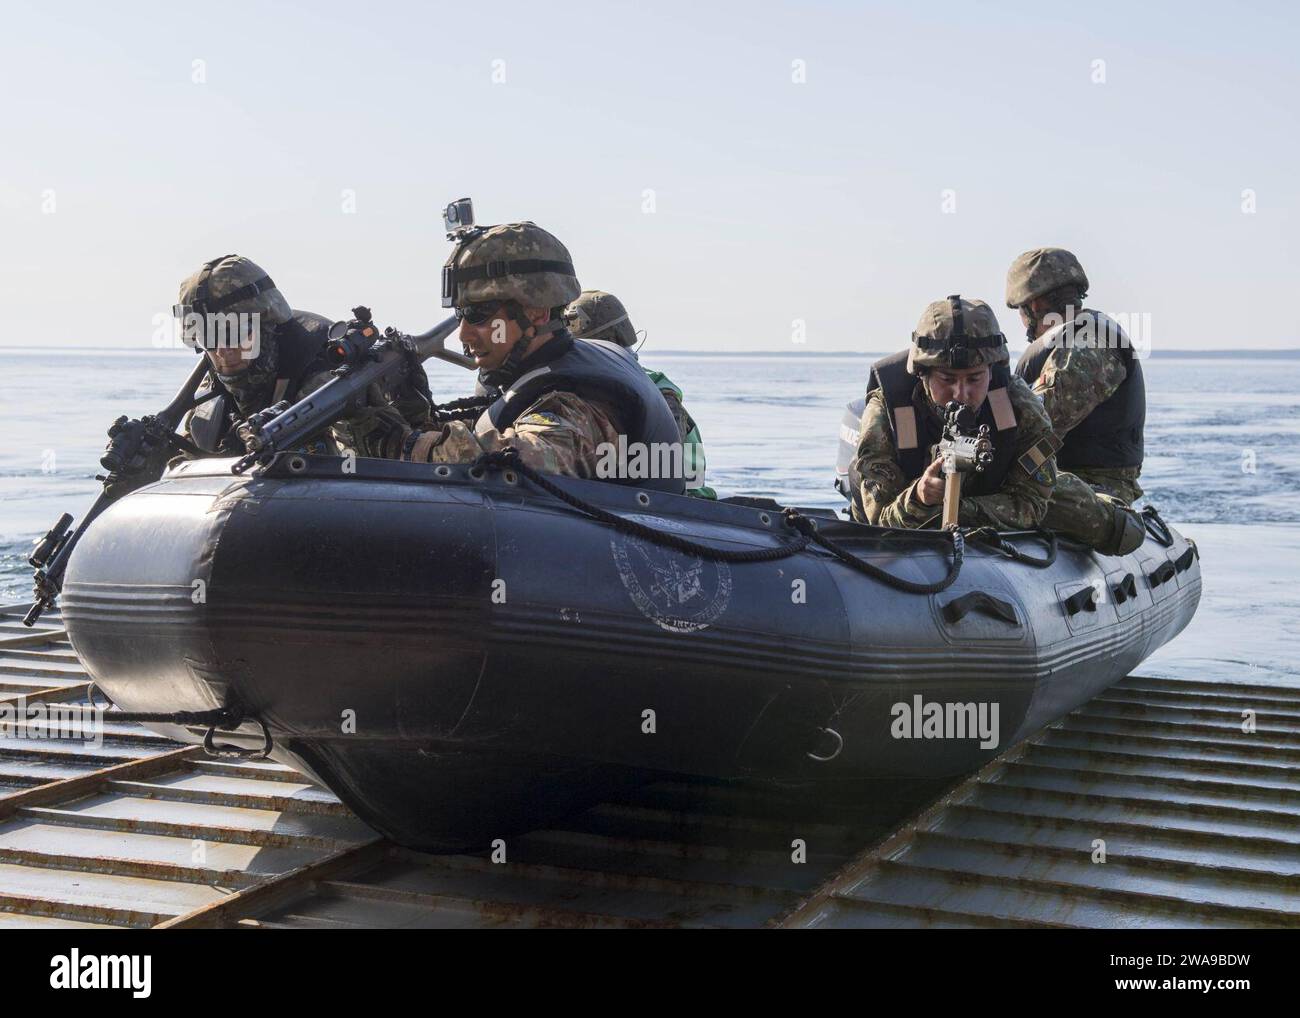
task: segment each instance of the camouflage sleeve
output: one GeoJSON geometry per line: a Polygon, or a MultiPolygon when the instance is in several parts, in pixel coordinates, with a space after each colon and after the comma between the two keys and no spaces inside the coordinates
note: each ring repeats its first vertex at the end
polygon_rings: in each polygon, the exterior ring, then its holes
{"type": "Polygon", "coordinates": [[[612,409],[602,404],[585,401],[572,393],[555,392],[544,395],[521,413],[512,426],[500,432],[494,430],[477,435],[472,426],[461,422],[448,423],[439,431],[420,432],[403,458],[417,462],[444,463],[471,462],[485,452],[496,451],[509,446],[518,449],[524,463],[542,472],[581,477],[595,477],[601,446],[608,442],[616,447],[619,432],[612,409]]]}
{"type": "Polygon", "coordinates": [[[881,526],[914,528],[919,526],[935,515],[939,507],[921,505],[913,495],[915,478],[910,483],[896,461],[884,400],[880,390],[872,392],[866,404],[861,422],[859,443],[853,469],[861,480],[858,499],[853,502],[852,515],[855,520],[881,526]]]}
{"type": "Polygon", "coordinates": [[[961,526],[990,526],[1003,530],[1028,529],[1038,526],[1044,517],[1056,478],[1053,430],[1046,411],[1026,382],[1013,375],[1008,391],[1018,422],[1016,446],[1007,476],[1000,490],[992,494],[961,498],[959,516],[961,526]]]}
{"type": "Polygon", "coordinates": [[[1103,346],[1079,346],[1066,348],[1060,347],[1051,350],[1033,387],[1034,392],[1042,401],[1057,436],[1063,438],[1100,404],[1111,396],[1127,377],[1127,371],[1119,356],[1103,346]]]}

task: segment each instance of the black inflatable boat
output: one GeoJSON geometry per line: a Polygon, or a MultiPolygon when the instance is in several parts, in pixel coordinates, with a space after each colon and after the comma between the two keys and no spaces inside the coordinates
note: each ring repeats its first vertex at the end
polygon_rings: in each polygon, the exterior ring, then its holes
{"type": "MultiPolygon", "coordinates": [[[[232,477],[229,460],[191,461],[115,504],[92,525],[71,557],[61,604],[70,639],[95,681],[121,709],[133,712],[230,710],[243,723],[217,740],[253,748],[269,735],[272,756],[318,778],[378,830],[406,846],[455,851],[529,828],[601,798],[611,785],[671,773],[842,789],[884,778],[934,778],[962,774],[1117,681],[1188,624],[1199,602],[1201,579],[1196,547],[1152,515],[1146,545],[1119,559],[1033,534],[968,537],[873,528],[845,522],[826,509],[787,518],[774,503],[742,499],[714,502],[589,481],[554,479],[565,491],[611,517],[601,522],[514,471],[362,460],[347,474],[338,459],[283,453],[255,476],[232,477]],[[722,561],[690,553],[686,541],[733,553],[766,549],[766,561],[722,561]]],[[[203,727],[157,724],[174,738],[202,739],[203,727]]]]}

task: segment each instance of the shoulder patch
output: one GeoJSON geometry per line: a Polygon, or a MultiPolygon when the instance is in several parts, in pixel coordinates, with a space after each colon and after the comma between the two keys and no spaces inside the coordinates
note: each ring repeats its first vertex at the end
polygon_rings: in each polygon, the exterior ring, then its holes
{"type": "Polygon", "coordinates": [[[1054,433],[1049,433],[1028,449],[1017,461],[1021,468],[1036,481],[1043,484],[1053,484],[1056,478],[1056,469],[1053,457],[1062,444],[1054,433]]]}
{"type": "Polygon", "coordinates": [[[521,417],[515,422],[515,426],[526,425],[559,425],[563,423],[562,419],[556,414],[548,411],[537,411],[521,417]]]}

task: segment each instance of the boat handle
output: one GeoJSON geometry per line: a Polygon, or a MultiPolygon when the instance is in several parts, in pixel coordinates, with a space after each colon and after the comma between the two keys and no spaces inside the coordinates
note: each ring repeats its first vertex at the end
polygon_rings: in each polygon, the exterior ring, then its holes
{"type": "Polygon", "coordinates": [[[834,729],[827,727],[818,727],[816,730],[818,737],[829,736],[831,740],[831,745],[828,752],[824,754],[820,754],[811,749],[805,752],[807,757],[817,762],[829,762],[835,759],[843,749],[844,743],[843,737],[834,729]]]}
{"type": "Polygon", "coordinates": [[[1001,620],[1012,626],[1019,626],[1019,622],[1013,605],[980,590],[976,590],[955,598],[942,607],[943,614],[948,623],[954,624],[960,621],[972,610],[981,611],[990,616],[1001,620]]]}
{"type": "Polygon", "coordinates": [[[273,744],[269,729],[265,722],[258,719],[263,735],[264,742],[262,747],[251,750],[229,744],[216,744],[214,740],[216,726],[210,726],[204,735],[203,747],[205,754],[215,758],[249,760],[261,760],[269,758],[273,744]]]}
{"type": "Polygon", "coordinates": [[[1148,581],[1151,587],[1155,588],[1163,584],[1174,577],[1176,570],[1174,563],[1166,561],[1147,575],[1148,581]]]}
{"type": "Polygon", "coordinates": [[[1136,597],[1137,591],[1134,574],[1128,572],[1121,581],[1112,587],[1112,593],[1117,604],[1123,604],[1128,600],[1136,597]]]}
{"type": "Polygon", "coordinates": [[[1174,561],[1174,565],[1177,572],[1183,572],[1190,568],[1194,560],[1196,553],[1194,546],[1189,546],[1184,553],[1174,561]]]}
{"type": "Polygon", "coordinates": [[[1096,612],[1096,591],[1094,587],[1088,586],[1064,599],[1063,603],[1068,615],[1072,617],[1082,611],[1096,612]]]}

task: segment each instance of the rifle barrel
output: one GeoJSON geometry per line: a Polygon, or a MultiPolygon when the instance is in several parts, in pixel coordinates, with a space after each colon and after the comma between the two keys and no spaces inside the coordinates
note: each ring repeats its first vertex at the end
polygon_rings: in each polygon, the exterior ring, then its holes
{"type": "Polygon", "coordinates": [[[458,328],[458,318],[451,316],[428,331],[412,338],[423,360],[432,357],[467,368],[476,368],[476,363],[472,358],[447,350],[445,346],[446,338],[458,328]]]}

